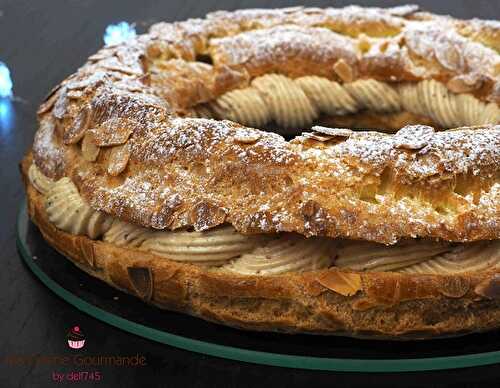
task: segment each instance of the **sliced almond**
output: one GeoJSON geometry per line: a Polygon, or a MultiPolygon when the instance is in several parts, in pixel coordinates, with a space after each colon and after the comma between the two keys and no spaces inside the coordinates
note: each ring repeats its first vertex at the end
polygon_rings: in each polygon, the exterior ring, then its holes
{"type": "Polygon", "coordinates": [[[80,99],[83,95],[84,93],[82,91],[78,90],[69,90],[67,93],[67,97],[70,99],[80,99]]]}
{"type": "Polygon", "coordinates": [[[93,162],[97,159],[100,149],[95,143],[95,141],[94,136],[92,132],[87,132],[83,138],[81,145],[82,155],[84,159],[88,161],[93,162]]]}
{"type": "Polygon", "coordinates": [[[126,118],[116,118],[116,117],[108,120],[101,124],[93,130],[96,144],[101,147],[106,146],[118,145],[126,143],[128,139],[138,124],[135,120],[126,118]]]}
{"type": "Polygon", "coordinates": [[[112,50],[108,50],[102,49],[95,54],[94,54],[89,57],[88,58],[89,61],[94,62],[109,58],[110,57],[114,55],[114,53],[112,50]]]}
{"type": "Polygon", "coordinates": [[[468,77],[461,75],[460,76],[456,76],[450,79],[447,83],[447,88],[451,91],[458,94],[464,93],[468,93],[481,87],[483,80],[479,77],[468,77]]]}
{"type": "Polygon", "coordinates": [[[153,276],[151,268],[147,267],[128,267],[127,270],[129,277],[134,289],[139,296],[148,302],[150,300],[153,294],[153,276]]]}
{"type": "Polygon", "coordinates": [[[457,276],[445,276],[441,281],[439,287],[439,292],[443,295],[452,298],[460,298],[467,294],[470,288],[470,282],[465,278],[457,276]]]}
{"type": "Polygon", "coordinates": [[[130,147],[126,144],[123,145],[112,147],[109,157],[107,170],[109,175],[116,176],[123,172],[127,165],[129,160],[130,154],[130,147]]]}
{"type": "Polygon", "coordinates": [[[500,274],[496,274],[490,278],[483,281],[476,286],[474,290],[476,294],[483,296],[490,299],[500,299],[500,274]]]}
{"type": "Polygon", "coordinates": [[[361,290],[362,284],[361,279],[361,275],[355,273],[351,273],[343,272],[336,270],[327,271],[318,277],[317,281],[323,286],[335,292],[344,296],[352,296],[361,290]]]}
{"type": "Polygon", "coordinates": [[[339,76],[342,81],[346,83],[351,82],[354,80],[354,72],[351,66],[343,59],[339,59],[335,64],[333,67],[334,72],[339,76]]]}
{"type": "Polygon", "coordinates": [[[57,92],[59,88],[58,88],[53,91],[49,95],[46,99],[43,104],[42,103],[36,113],[40,115],[47,112],[51,110],[53,107],[55,103],[58,98],[58,94],[57,92]]]}
{"type": "Polygon", "coordinates": [[[89,125],[91,116],[90,112],[90,108],[88,105],[81,109],[74,121],[71,127],[66,130],[63,136],[63,142],[66,144],[74,144],[82,139],[89,125]]]}
{"type": "Polygon", "coordinates": [[[394,137],[395,143],[395,148],[400,148],[412,150],[416,150],[424,148],[428,143],[429,140],[433,135],[435,131],[433,127],[422,125],[408,125],[399,130],[394,137]]]}
{"type": "Polygon", "coordinates": [[[234,140],[237,142],[247,144],[255,143],[256,141],[260,139],[261,135],[259,133],[255,132],[239,132],[235,135],[234,140]]]}
{"type": "Polygon", "coordinates": [[[465,59],[463,54],[461,50],[453,45],[451,45],[446,48],[441,47],[435,50],[435,54],[436,58],[441,65],[447,69],[453,71],[459,71],[463,70],[465,63],[465,59]]]}
{"type": "Polygon", "coordinates": [[[200,201],[193,207],[190,213],[190,220],[194,227],[196,231],[200,231],[207,230],[213,227],[223,224],[226,218],[226,213],[225,209],[215,204],[211,203],[207,201],[200,201]]]}
{"type": "Polygon", "coordinates": [[[65,86],[59,90],[57,94],[57,98],[53,106],[52,112],[54,117],[58,119],[63,119],[67,112],[68,107],[67,92],[67,87],[65,86]]]}
{"type": "Polygon", "coordinates": [[[325,134],[336,137],[344,137],[348,138],[349,137],[354,133],[352,130],[344,128],[333,128],[321,126],[313,126],[311,129],[315,131],[320,133],[325,134]]]}
{"type": "Polygon", "coordinates": [[[86,262],[92,269],[96,269],[96,262],[93,242],[92,242],[87,239],[79,239],[79,242],[81,255],[86,262]]]}
{"type": "Polygon", "coordinates": [[[328,141],[333,139],[334,137],[329,135],[325,135],[318,133],[313,133],[303,132],[302,135],[303,137],[321,142],[328,142],[328,141]]]}
{"type": "Polygon", "coordinates": [[[365,53],[369,51],[370,50],[372,45],[369,38],[366,34],[362,33],[358,36],[358,49],[359,49],[361,53],[365,53]]]}

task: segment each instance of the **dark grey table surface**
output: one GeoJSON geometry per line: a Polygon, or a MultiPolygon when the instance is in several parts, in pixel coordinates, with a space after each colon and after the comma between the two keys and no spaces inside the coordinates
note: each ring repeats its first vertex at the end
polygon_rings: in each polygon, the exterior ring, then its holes
{"type": "MultiPolygon", "coordinates": [[[[12,72],[16,98],[12,103],[11,117],[0,111],[0,198],[1,208],[0,239],[0,258],[2,262],[0,276],[0,387],[104,386],[109,387],[176,387],[305,386],[380,387],[397,386],[408,387],[475,386],[500,387],[500,367],[493,366],[424,373],[378,374],[333,373],[297,370],[247,364],[191,353],[134,336],[89,317],[60,299],[42,285],[20,260],[15,243],[15,217],[24,195],[17,166],[23,154],[30,146],[36,127],[36,107],[50,88],[71,73],[102,45],[102,34],[108,24],[124,20],[136,23],[138,31],[144,31],[153,23],[161,20],[172,21],[201,16],[213,10],[259,7],[276,7],[305,4],[286,0],[263,1],[203,0],[165,1],[147,0],[142,1],[56,0],[39,1],[31,0],[0,0],[0,60],[8,64],[12,72]],[[98,368],[103,376],[100,382],[57,383],[51,380],[53,371],[70,371],[75,368],[30,363],[11,365],[5,359],[17,355],[44,356],[69,354],[65,341],[68,328],[76,324],[80,325],[91,338],[93,354],[133,355],[138,353],[146,357],[148,366],[133,368],[106,367],[98,368]]],[[[463,1],[432,1],[417,1],[424,9],[463,18],[473,17],[498,19],[500,12],[500,2],[487,0],[463,1]]],[[[352,3],[388,6],[402,3],[398,1],[310,1],[305,5],[320,6],[335,4],[340,6],[352,3]]]]}

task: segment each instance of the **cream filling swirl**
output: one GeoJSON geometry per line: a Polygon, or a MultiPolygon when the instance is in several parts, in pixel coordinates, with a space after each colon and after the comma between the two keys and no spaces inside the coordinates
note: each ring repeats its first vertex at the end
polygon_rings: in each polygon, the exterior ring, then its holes
{"type": "Polygon", "coordinates": [[[291,234],[286,234],[279,238],[271,240],[266,244],[257,248],[253,251],[242,255],[238,258],[223,266],[222,269],[232,272],[249,275],[273,275],[291,272],[301,272],[326,268],[332,265],[334,259],[336,254],[336,245],[335,240],[326,238],[315,237],[307,238],[299,235],[291,234]]]}
{"type": "Polygon", "coordinates": [[[202,232],[184,230],[172,231],[155,231],[120,221],[115,220],[112,226],[103,236],[104,241],[123,247],[130,247],[149,252],[176,261],[190,262],[200,264],[220,265],[235,257],[250,251],[272,238],[264,235],[248,236],[238,233],[232,226],[226,225],[202,232]]]}
{"type": "Polygon", "coordinates": [[[500,267],[500,241],[482,241],[458,244],[432,241],[415,241],[409,240],[390,246],[368,242],[345,241],[340,245],[335,265],[342,268],[347,268],[360,271],[391,271],[405,273],[434,274],[448,274],[477,271],[500,267]]]}
{"type": "Polygon", "coordinates": [[[269,108],[270,114],[277,124],[286,127],[299,127],[304,126],[313,121],[318,114],[315,110],[309,99],[302,89],[292,80],[284,75],[272,74],[267,74],[253,80],[252,85],[260,94],[269,108]]]}
{"type": "Polygon", "coordinates": [[[437,124],[445,128],[486,124],[497,124],[500,120],[500,109],[496,103],[485,103],[466,93],[457,94],[450,91],[444,84],[431,79],[418,82],[398,83],[388,83],[371,79],[362,79],[342,84],[317,76],[306,76],[293,79],[277,74],[267,74],[253,79],[249,87],[229,91],[210,103],[194,107],[193,112],[195,116],[209,116],[220,119],[228,119],[250,126],[261,126],[273,120],[278,124],[287,127],[303,127],[311,124],[323,113],[331,115],[341,115],[350,114],[366,109],[376,112],[397,112],[403,110],[422,116],[429,117],[437,124]]]}
{"type": "Polygon", "coordinates": [[[172,260],[197,263],[218,265],[224,263],[228,260],[254,250],[258,246],[266,241],[268,237],[263,235],[257,236],[246,236],[239,233],[231,226],[226,225],[202,232],[188,231],[184,230],[167,232],[163,231],[154,232],[140,245],[139,249],[148,251],[158,255],[172,260]]]}
{"type": "Polygon", "coordinates": [[[367,80],[358,80],[344,85],[344,88],[360,103],[361,107],[377,112],[390,112],[399,111],[401,108],[400,97],[396,90],[386,83],[370,79],[367,80]]]}
{"type": "Polygon", "coordinates": [[[55,183],[53,180],[45,176],[33,162],[28,169],[28,177],[31,183],[39,193],[43,194],[47,193],[55,183]]]}
{"type": "Polygon", "coordinates": [[[445,242],[425,241],[414,241],[410,240],[402,242],[392,246],[363,241],[351,241],[343,240],[340,245],[335,263],[338,267],[362,271],[392,271],[400,269],[421,261],[427,260],[441,253],[450,251],[450,244],[445,242]]]}
{"type": "Polygon", "coordinates": [[[74,183],[69,178],[65,177],[55,182],[45,195],[45,209],[49,219],[56,227],[62,230],[75,235],[86,235],[92,239],[98,238],[110,228],[113,218],[102,212],[96,211],[83,201],[74,183]]]}
{"type": "Polygon", "coordinates": [[[500,268],[500,241],[482,241],[457,245],[448,252],[441,254],[430,260],[423,261],[412,265],[402,269],[398,272],[417,274],[453,274],[467,272],[481,271],[494,268],[500,268]]]}
{"type": "Polygon", "coordinates": [[[112,224],[109,230],[105,232],[102,238],[104,241],[120,247],[127,247],[136,248],[140,246],[144,241],[150,237],[153,233],[150,229],[139,227],[133,224],[128,223],[115,219],[112,224]]]}
{"type": "Polygon", "coordinates": [[[331,81],[326,78],[315,76],[307,76],[296,79],[295,81],[305,93],[310,100],[319,112],[320,112],[332,115],[339,115],[353,113],[359,110],[359,105],[353,97],[337,82],[331,81]]]}
{"type": "MultiPolygon", "coordinates": [[[[230,120],[241,123],[251,123],[255,126],[264,126],[270,119],[270,112],[266,105],[266,103],[255,88],[246,88],[244,89],[237,89],[229,92],[220,97],[217,101],[217,103],[212,105],[213,109],[219,117],[224,117],[230,120]]],[[[210,116],[210,111],[204,110],[206,111],[201,110],[196,116],[210,116]]]]}
{"type": "Polygon", "coordinates": [[[433,274],[450,274],[500,268],[500,240],[458,244],[425,240],[409,240],[390,246],[363,241],[353,241],[316,237],[309,238],[291,233],[276,235],[242,235],[228,224],[203,232],[183,230],[173,231],[159,231],[141,227],[115,219],[92,208],[84,202],[73,182],[67,176],[55,182],[44,176],[36,166],[31,165],[28,172],[29,179],[35,188],[44,195],[45,207],[49,220],[58,228],[74,235],[86,235],[95,240],[102,236],[103,241],[122,247],[128,247],[149,252],[172,260],[216,267],[224,271],[250,275],[272,275],[293,272],[302,272],[335,266],[360,271],[392,271],[406,273],[433,274]]]}

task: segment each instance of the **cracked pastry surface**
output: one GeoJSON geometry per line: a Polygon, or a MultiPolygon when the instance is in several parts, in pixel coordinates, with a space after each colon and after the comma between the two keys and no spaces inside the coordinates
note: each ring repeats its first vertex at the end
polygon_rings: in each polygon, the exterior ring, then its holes
{"type": "Polygon", "coordinates": [[[154,26],[149,33],[124,44],[105,48],[89,58],[89,62],[55,89],[39,110],[41,124],[33,146],[35,161],[51,179],[69,175],[90,206],[131,223],[160,230],[191,226],[200,231],[227,222],[243,233],[295,232],[310,236],[346,237],[389,243],[410,236],[460,241],[498,238],[497,174],[498,154],[498,68],[500,60],[493,41],[468,32],[466,25],[482,28],[481,22],[458,20],[420,13],[414,8],[363,11],[350,7],[338,10],[298,9],[210,14],[209,18],[154,26]],[[413,120],[430,120],[438,129],[470,123],[480,125],[451,132],[436,132],[425,126],[407,127],[391,136],[373,132],[353,132],[346,136],[297,137],[287,143],[279,136],[229,122],[183,117],[194,113],[262,124],[271,120],[286,125],[303,125],[328,110],[328,101],[333,102],[332,117],[386,117],[386,123],[407,112],[413,120]],[[375,20],[383,26],[376,36],[368,35],[375,20]],[[471,188],[462,193],[454,191],[455,184],[471,188]],[[337,193],[333,199],[323,194],[329,189],[337,193]],[[345,25],[346,20],[356,20],[356,24],[345,25]],[[377,226],[389,219],[384,229],[377,226]]]}

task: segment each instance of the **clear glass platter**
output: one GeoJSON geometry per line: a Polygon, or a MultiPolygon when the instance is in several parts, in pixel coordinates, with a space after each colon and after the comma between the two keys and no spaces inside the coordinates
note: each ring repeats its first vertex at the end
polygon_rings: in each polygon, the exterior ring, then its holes
{"type": "Polygon", "coordinates": [[[364,340],[333,336],[296,335],[242,331],[211,323],[179,313],[162,310],[144,303],[138,299],[115,289],[83,272],[47,244],[36,227],[31,222],[27,214],[26,204],[22,204],[18,214],[17,227],[17,243],[20,254],[27,266],[47,288],[78,309],[102,321],[126,331],[155,341],[191,351],[224,358],[246,362],[292,368],[337,371],[378,372],[423,371],[460,368],[500,363],[500,331],[424,341],[398,341],[364,340]]]}

